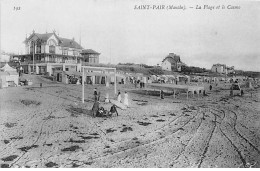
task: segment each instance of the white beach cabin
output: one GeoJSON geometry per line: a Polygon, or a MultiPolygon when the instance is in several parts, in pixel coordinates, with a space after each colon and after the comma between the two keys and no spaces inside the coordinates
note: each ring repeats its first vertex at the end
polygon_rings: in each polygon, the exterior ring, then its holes
{"type": "Polygon", "coordinates": [[[0,88],[2,88],[12,86],[16,86],[18,85],[19,75],[16,69],[15,69],[11,67],[6,63],[4,67],[0,68],[0,88]]]}

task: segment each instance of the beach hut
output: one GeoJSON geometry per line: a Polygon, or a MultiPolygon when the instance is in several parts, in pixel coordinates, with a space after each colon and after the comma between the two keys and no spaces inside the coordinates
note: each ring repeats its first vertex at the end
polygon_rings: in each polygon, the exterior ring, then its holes
{"type": "Polygon", "coordinates": [[[19,75],[16,69],[15,69],[11,67],[6,63],[4,67],[0,68],[0,88],[2,88],[12,86],[16,86],[18,85],[19,75]]]}

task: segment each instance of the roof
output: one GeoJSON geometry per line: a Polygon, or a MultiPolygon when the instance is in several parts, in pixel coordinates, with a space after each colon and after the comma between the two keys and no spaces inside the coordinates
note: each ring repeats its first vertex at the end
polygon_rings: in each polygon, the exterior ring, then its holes
{"type": "Polygon", "coordinates": [[[164,58],[162,62],[165,62],[163,61],[168,60],[170,63],[181,62],[180,60],[180,56],[177,55],[173,53],[169,53],[169,55],[168,55],[164,58]]]}
{"type": "MultiPolygon", "coordinates": [[[[27,38],[26,39],[24,42],[25,42],[29,41],[35,34],[38,38],[38,39],[42,41],[42,42],[46,42],[54,33],[48,33],[42,34],[38,33],[34,33],[32,34],[27,38]]],[[[58,38],[56,35],[57,39],[58,39],[58,38]]]]}
{"type": "Polygon", "coordinates": [[[82,73],[81,72],[73,71],[64,71],[65,74],[70,75],[82,76],[82,73]]]}
{"type": "Polygon", "coordinates": [[[60,41],[60,46],[65,47],[73,48],[80,49],[84,49],[81,47],[82,46],[78,44],[75,40],[71,39],[63,38],[59,37],[59,38],[61,42],[60,41]]]}
{"type": "Polygon", "coordinates": [[[227,66],[225,64],[221,64],[217,63],[219,64],[213,64],[213,66],[227,66]]]}
{"type": "Polygon", "coordinates": [[[83,49],[81,53],[82,54],[101,54],[91,49],[83,49]]]}
{"type": "Polygon", "coordinates": [[[16,72],[17,70],[9,66],[7,62],[4,67],[0,68],[0,70],[6,72],[11,71],[12,72],[16,72]]]}
{"type": "Polygon", "coordinates": [[[47,42],[48,39],[53,35],[58,39],[59,43],[60,46],[63,47],[74,48],[79,49],[83,49],[82,46],[77,43],[74,39],[70,39],[64,38],[58,36],[54,33],[46,33],[42,34],[38,33],[34,33],[32,34],[27,38],[26,39],[24,42],[28,42],[34,35],[39,38],[37,39],[38,40],[36,41],[47,42]]]}
{"type": "Polygon", "coordinates": [[[19,66],[19,62],[10,61],[8,62],[0,62],[0,68],[4,67],[6,64],[6,63],[13,68],[15,68],[19,66]]]}

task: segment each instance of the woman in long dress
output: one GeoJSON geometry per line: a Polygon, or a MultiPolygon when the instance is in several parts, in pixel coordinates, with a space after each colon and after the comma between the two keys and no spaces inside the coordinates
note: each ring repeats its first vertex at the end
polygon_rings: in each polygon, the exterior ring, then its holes
{"type": "Polygon", "coordinates": [[[128,95],[126,91],[124,95],[124,105],[128,107],[129,107],[128,95]]]}
{"type": "Polygon", "coordinates": [[[122,98],[121,97],[121,93],[119,91],[118,94],[117,98],[118,102],[122,103],[121,102],[122,98]]]}

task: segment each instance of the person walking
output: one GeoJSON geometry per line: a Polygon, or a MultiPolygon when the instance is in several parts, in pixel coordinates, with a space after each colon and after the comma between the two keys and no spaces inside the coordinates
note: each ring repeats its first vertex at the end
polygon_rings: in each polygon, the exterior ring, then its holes
{"type": "Polygon", "coordinates": [[[92,113],[93,117],[96,117],[97,114],[99,109],[99,101],[95,101],[92,108],[92,113]]]}
{"type": "Polygon", "coordinates": [[[97,100],[100,101],[101,92],[99,91],[97,96],[97,100]]]}
{"type": "Polygon", "coordinates": [[[212,85],[211,86],[210,84],[209,89],[212,90],[212,85]]]}
{"type": "Polygon", "coordinates": [[[97,101],[97,88],[94,88],[94,101],[97,101]]]}
{"type": "Polygon", "coordinates": [[[122,103],[121,102],[121,100],[122,100],[120,91],[119,90],[117,98],[118,102],[122,103]]]}
{"type": "Polygon", "coordinates": [[[129,107],[128,95],[126,91],[125,90],[124,99],[124,105],[128,107],[129,107]]]}
{"type": "Polygon", "coordinates": [[[161,99],[164,99],[164,93],[162,89],[160,92],[160,95],[161,99]]]}

